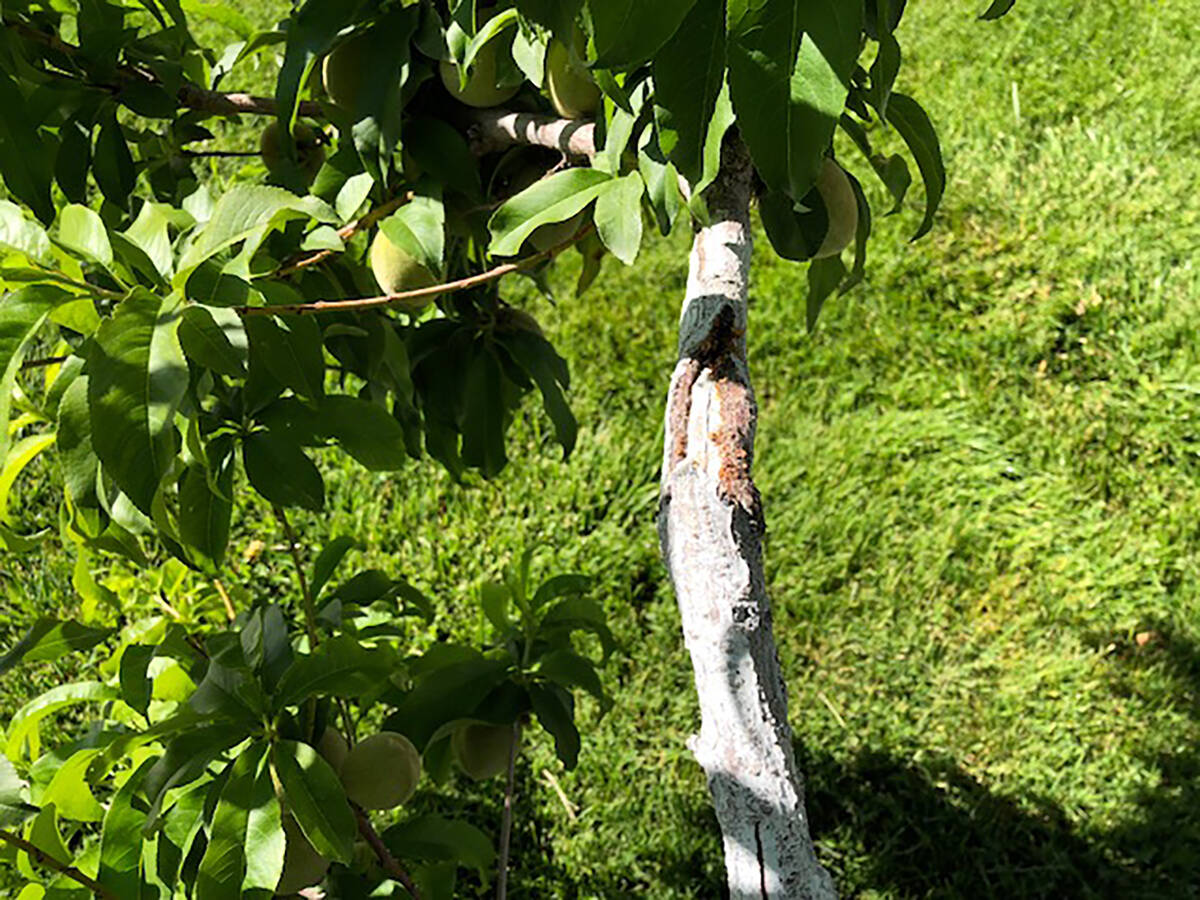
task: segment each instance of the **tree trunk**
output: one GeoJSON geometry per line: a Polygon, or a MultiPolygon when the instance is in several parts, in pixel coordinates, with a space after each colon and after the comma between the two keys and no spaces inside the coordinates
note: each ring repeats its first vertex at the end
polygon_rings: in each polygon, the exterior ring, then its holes
{"type": "Polygon", "coordinates": [[[712,223],[695,234],[681,319],[678,358],[667,401],[666,432],[658,525],[662,550],[676,593],[702,713],[701,730],[688,744],[706,773],[722,833],[729,890],[732,898],[834,898],[832,881],[816,860],[804,809],[802,781],[796,767],[787,717],[786,690],[777,658],[762,565],[763,513],[751,469],[757,411],[746,362],[747,285],[752,241],[749,221],[752,169],[742,142],[727,138],[719,179],[705,192],[712,223]]]}

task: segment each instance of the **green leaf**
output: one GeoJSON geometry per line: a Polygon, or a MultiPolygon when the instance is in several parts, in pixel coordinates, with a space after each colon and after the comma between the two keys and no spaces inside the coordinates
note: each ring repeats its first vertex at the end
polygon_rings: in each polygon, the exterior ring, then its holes
{"type": "Polygon", "coordinates": [[[354,537],[343,535],[335,538],[323,547],[313,564],[313,569],[310,579],[310,589],[314,599],[319,598],[324,587],[332,576],[338,566],[349,551],[358,547],[358,543],[354,537]]]}
{"type": "Polygon", "coordinates": [[[899,93],[893,93],[889,102],[887,120],[898,132],[910,149],[921,173],[925,187],[926,197],[924,218],[911,240],[915,240],[927,233],[932,227],[934,217],[945,189],[946,177],[939,141],[935,130],[928,116],[919,104],[909,96],[899,93]]]}
{"type": "Polygon", "coordinates": [[[81,120],[82,116],[78,113],[69,118],[59,129],[59,147],[56,155],[54,177],[66,197],[73,202],[85,202],[87,198],[87,177],[91,164],[92,147],[91,125],[81,120]]]}
{"type": "MultiPolygon", "coordinates": [[[[0,467],[7,456],[9,440],[9,420],[12,395],[28,341],[44,323],[48,314],[57,306],[71,299],[71,295],[58,288],[47,285],[32,285],[0,297],[0,467]]],[[[0,208],[0,241],[2,241],[4,227],[3,208],[0,208]]]]}
{"type": "Polygon", "coordinates": [[[505,584],[494,582],[488,582],[482,586],[480,594],[480,604],[487,619],[497,630],[503,634],[512,626],[508,616],[508,609],[511,598],[510,590],[505,584]]]}
{"type": "Polygon", "coordinates": [[[8,200],[0,200],[0,248],[10,249],[26,256],[31,262],[52,263],[51,245],[46,231],[40,224],[25,217],[21,208],[8,200]]]}
{"type": "MultiPolygon", "coordinates": [[[[277,79],[275,96],[280,120],[289,126],[294,118],[301,84],[319,57],[329,50],[341,29],[358,19],[358,11],[363,5],[362,0],[347,0],[331,3],[326,0],[306,0],[300,8],[286,19],[286,49],[283,63],[277,79]]],[[[290,126],[283,131],[290,133],[290,126]]]]}
{"type": "Polygon", "coordinates": [[[53,618],[40,618],[25,634],[0,660],[0,677],[19,663],[37,661],[53,661],[71,652],[78,652],[90,649],[100,643],[113,633],[113,629],[92,628],[73,621],[62,622],[53,618]]]}
{"type": "Polygon", "coordinates": [[[1015,0],[992,0],[987,9],[978,17],[983,20],[992,20],[1000,18],[1007,14],[1015,4],[1015,0]]]}
{"type": "Polygon", "coordinates": [[[397,661],[394,653],[389,649],[369,649],[349,635],[341,635],[325,641],[312,654],[298,658],[280,680],[275,699],[276,708],[294,705],[314,696],[355,697],[373,690],[396,669],[397,661]]]}
{"type": "Polygon", "coordinates": [[[534,684],[529,687],[529,693],[534,711],[543,727],[555,740],[556,754],[567,769],[572,769],[577,765],[581,742],[579,733],[574,723],[574,705],[570,694],[556,685],[534,684]]]}
{"type": "Polygon", "coordinates": [[[31,118],[29,107],[16,82],[6,71],[0,70],[0,109],[4,110],[0,118],[0,174],[7,192],[27,205],[42,222],[49,224],[56,214],[50,191],[54,155],[44,143],[38,131],[38,123],[31,118]]]}
{"type": "Polygon", "coordinates": [[[546,678],[566,688],[579,687],[593,695],[601,703],[607,705],[608,700],[599,677],[592,662],[586,658],[566,649],[557,649],[545,654],[538,663],[537,671],[546,678]]]}
{"type": "Polygon", "coordinates": [[[634,264],[642,239],[641,200],[645,185],[641,175],[636,171],[614,180],[597,198],[594,214],[594,220],[599,236],[609,251],[627,266],[634,264]]]}
{"type": "Polygon", "coordinates": [[[285,740],[274,743],[273,752],[274,767],[289,803],[289,808],[307,839],[320,854],[339,862],[348,863],[352,857],[356,826],[355,818],[337,775],[325,760],[308,744],[285,740]]]}
{"type": "Polygon", "coordinates": [[[441,272],[444,262],[445,228],[445,211],[440,196],[418,195],[380,223],[380,229],[394,245],[402,250],[431,272],[441,272]]]}
{"type": "Polygon", "coordinates": [[[541,179],[508,200],[497,209],[489,221],[492,243],[488,251],[495,256],[511,256],[517,254],[525,240],[540,226],[569,219],[598,197],[611,181],[612,175],[589,168],[571,168],[541,179]]]}
{"type": "Polygon", "coordinates": [[[487,346],[478,346],[466,372],[465,397],[461,424],[463,462],[472,467],[478,468],[485,478],[493,478],[503,469],[507,462],[504,439],[506,406],[503,394],[503,378],[500,366],[495,356],[487,346]]]}
{"type": "Polygon", "coordinates": [[[495,859],[495,851],[489,837],[470,823],[433,814],[426,814],[413,817],[384,831],[381,836],[385,844],[398,858],[426,861],[453,861],[463,866],[474,869],[482,874],[490,871],[495,859]]]}
{"type": "Polygon", "coordinates": [[[99,462],[92,447],[90,411],[88,403],[88,379],[86,375],[81,375],[73,381],[63,394],[59,404],[56,448],[63,473],[64,483],[67,495],[76,506],[95,506],[97,502],[95,495],[99,462]]]}
{"type": "Polygon", "coordinates": [[[200,553],[218,569],[223,563],[229,539],[232,513],[234,466],[221,464],[215,473],[210,474],[205,466],[197,463],[187,466],[179,491],[179,537],[186,544],[200,553]]]}
{"type": "Polygon", "coordinates": [[[558,356],[552,345],[541,336],[527,331],[514,331],[497,336],[497,341],[509,351],[515,361],[536,383],[542,395],[544,406],[555,428],[556,439],[563,448],[564,459],[568,458],[575,445],[578,431],[577,423],[565,399],[562,389],[570,386],[565,360],[558,356]]]}
{"type": "Polygon", "coordinates": [[[607,620],[602,608],[591,597],[575,596],[562,601],[550,608],[542,618],[541,629],[544,633],[560,629],[567,632],[582,630],[591,632],[599,638],[605,657],[616,649],[616,641],[607,625],[607,620]]]}
{"type": "Polygon", "coordinates": [[[28,742],[31,757],[36,758],[38,741],[37,728],[42,719],[58,711],[80,703],[101,702],[120,699],[120,694],[117,689],[98,682],[82,682],[58,686],[47,691],[25,704],[10,720],[4,752],[11,759],[19,758],[28,742]]]}
{"type": "Polygon", "coordinates": [[[27,785],[20,778],[14,766],[6,755],[0,753],[0,828],[10,828],[20,824],[37,812],[37,808],[26,802],[27,785]]]}
{"type": "Polygon", "coordinates": [[[813,330],[824,302],[837,288],[846,276],[845,266],[840,257],[836,256],[813,260],[809,265],[807,278],[809,290],[806,305],[806,322],[809,332],[813,330]]]}
{"type": "Polygon", "coordinates": [[[725,81],[725,47],[726,33],[724,0],[697,0],[677,31],[654,56],[653,75],[656,110],[660,128],[674,132],[676,138],[669,156],[680,172],[694,185],[700,178],[704,167],[705,149],[710,128],[725,81]]]}
{"type": "Polygon", "coordinates": [[[172,207],[162,203],[144,202],[134,223],[125,230],[124,236],[144,253],[153,266],[158,275],[166,279],[172,274],[174,267],[174,256],[169,233],[169,227],[173,221],[178,221],[178,215],[172,207]]]}
{"type": "Polygon", "coordinates": [[[828,148],[848,93],[849,79],[857,58],[863,18],[863,4],[831,0],[728,0],[729,83],[738,126],[759,173],[768,187],[796,198],[802,197],[815,181],[821,157],[828,148]]]}
{"type": "Polygon", "coordinates": [[[568,43],[573,37],[576,19],[583,5],[583,0],[516,0],[516,6],[523,16],[551,30],[563,43],[568,43]]]}
{"type": "Polygon", "coordinates": [[[199,900],[222,900],[240,896],[247,867],[245,844],[249,810],[257,799],[255,790],[260,766],[270,745],[265,741],[257,741],[241,752],[229,766],[229,774],[222,789],[209,829],[209,840],[198,870],[195,885],[195,897],[199,900]]]}
{"type": "Polygon", "coordinates": [[[403,467],[408,460],[402,425],[382,406],[363,399],[342,395],[332,395],[324,398],[318,405],[318,416],[323,433],[333,438],[357,461],[370,471],[394,471],[403,467]]]}
{"type": "Polygon", "coordinates": [[[243,444],[243,461],[248,480],[255,489],[271,503],[284,507],[298,507],[318,511],[324,506],[324,484],[320,472],[300,448],[287,437],[268,430],[247,435],[243,444]]]}
{"type": "Polygon", "coordinates": [[[148,760],[132,773],[113,797],[103,821],[100,851],[100,862],[97,880],[117,897],[138,897],[140,887],[139,866],[142,853],[143,829],[147,816],[136,799],[143,782],[154,764],[154,760],[148,760]]]}
{"type": "Polygon", "coordinates": [[[244,377],[249,353],[248,337],[240,316],[228,308],[193,305],[186,308],[182,314],[178,334],[182,350],[189,359],[215,372],[234,378],[244,377]]]}
{"type": "Polygon", "coordinates": [[[136,169],[122,128],[117,119],[114,111],[110,110],[107,114],[100,117],[98,131],[93,152],[93,175],[101,192],[108,201],[125,210],[129,210],[129,202],[134,190],[136,179],[136,169]]]}
{"type": "MultiPolygon", "coordinates": [[[[242,242],[241,254],[246,263],[271,231],[283,227],[289,220],[308,218],[327,223],[338,223],[337,212],[316,197],[301,197],[281,188],[243,183],[239,183],[219,198],[209,219],[197,232],[192,243],[180,263],[173,283],[178,288],[198,266],[222,250],[242,242]]],[[[248,271],[231,271],[226,274],[248,277],[248,271]]]]}
{"type": "Polygon", "coordinates": [[[75,751],[61,764],[37,800],[43,806],[53,803],[63,819],[88,822],[99,822],[104,818],[105,810],[93,794],[89,782],[89,771],[93,761],[104,751],[94,747],[75,751]]]}
{"type": "Polygon", "coordinates": [[[124,702],[145,717],[153,690],[148,674],[148,668],[157,651],[153,645],[137,644],[129,644],[121,654],[119,666],[119,681],[124,702]]]}
{"type": "Polygon", "coordinates": [[[168,742],[164,753],[156,761],[147,775],[144,787],[146,797],[151,799],[152,804],[148,814],[148,827],[157,823],[158,815],[170,789],[187,785],[204,775],[212,761],[228,748],[245,740],[246,732],[230,726],[229,722],[197,726],[195,716],[187,716],[178,716],[169,722],[156,727],[164,731],[169,727],[184,726],[183,733],[175,736],[168,742]]]}
{"type": "Polygon", "coordinates": [[[561,574],[548,579],[539,586],[532,601],[532,609],[538,609],[553,600],[565,596],[581,594],[588,590],[591,585],[591,579],[586,576],[578,574],[561,574]]]}
{"type": "Polygon", "coordinates": [[[244,326],[249,338],[250,354],[262,362],[267,370],[284,385],[293,389],[298,395],[310,399],[320,398],[324,392],[324,376],[325,366],[322,348],[320,328],[314,319],[302,316],[290,317],[270,317],[259,315],[246,317],[244,326]]]}
{"type": "Polygon", "coordinates": [[[174,298],[164,299],[138,287],[118,306],[115,314],[104,322],[96,333],[87,363],[92,445],[106,472],[141,511],[150,516],[154,497],[164,475],[171,469],[176,453],[175,413],[188,385],[188,371],[178,340],[179,307],[174,298]]]}
{"type": "Polygon", "coordinates": [[[447,722],[471,717],[481,701],[505,679],[510,664],[502,660],[475,658],[439,666],[426,673],[398,706],[388,723],[408,736],[419,749],[423,749],[437,730],[447,722]]]}
{"type": "Polygon", "coordinates": [[[652,58],[677,30],[697,0],[603,0],[590,6],[597,57],[596,67],[615,69],[631,68],[652,58]]]}
{"type": "Polygon", "coordinates": [[[58,215],[58,242],[67,248],[106,268],[112,267],[113,262],[113,251],[106,227],[99,215],[87,207],[77,204],[67,205],[58,215]]]}
{"type": "Polygon", "coordinates": [[[29,436],[19,441],[13,446],[0,470],[0,520],[8,521],[7,510],[8,497],[13,483],[27,465],[54,443],[55,433],[49,432],[29,436]]]}
{"type": "Polygon", "coordinates": [[[478,162],[461,133],[450,124],[438,118],[424,117],[412,119],[407,123],[404,138],[404,147],[421,168],[446,188],[463,194],[470,200],[478,202],[483,198],[478,162]]]}
{"type": "Polygon", "coordinates": [[[282,873],[285,853],[285,839],[282,823],[282,813],[272,780],[269,765],[261,765],[252,791],[246,825],[245,842],[246,871],[241,888],[244,897],[248,891],[258,890],[273,891],[278,884],[282,873]]]}
{"type": "Polygon", "coordinates": [[[70,865],[73,859],[72,855],[64,843],[58,826],[56,809],[52,803],[43,807],[30,824],[25,838],[48,856],[65,865],[70,865]]]}

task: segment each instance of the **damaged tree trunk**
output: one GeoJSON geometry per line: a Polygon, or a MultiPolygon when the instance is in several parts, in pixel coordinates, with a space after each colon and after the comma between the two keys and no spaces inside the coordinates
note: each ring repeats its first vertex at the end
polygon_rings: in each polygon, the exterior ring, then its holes
{"type": "Polygon", "coordinates": [[[721,830],[731,898],[834,898],[833,882],[816,860],[807,823],[801,779],[796,767],[787,716],[786,690],[777,658],[762,565],[763,513],[751,470],[757,411],[746,359],[747,289],[752,240],[749,219],[753,172],[743,144],[733,138],[726,140],[720,176],[705,194],[712,223],[695,234],[681,319],[678,358],[669,390],[658,528],[662,550],[675,589],[702,714],[701,730],[688,744],[706,773],[721,830]]]}

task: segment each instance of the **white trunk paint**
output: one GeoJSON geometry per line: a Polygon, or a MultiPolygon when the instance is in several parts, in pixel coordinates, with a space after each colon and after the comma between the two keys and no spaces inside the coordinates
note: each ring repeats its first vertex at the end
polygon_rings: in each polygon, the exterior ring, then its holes
{"type": "Polygon", "coordinates": [[[761,558],[762,520],[758,495],[750,478],[756,411],[746,363],[745,336],[751,239],[749,220],[751,170],[743,148],[731,143],[726,150],[721,177],[706,194],[713,223],[695,234],[680,328],[679,356],[668,399],[659,528],[663,552],[677,596],[686,644],[691,656],[702,715],[701,730],[688,744],[706,773],[723,836],[729,890],[732,898],[800,898],[825,900],[835,897],[832,881],[816,860],[807,824],[801,778],[796,768],[787,716],[786,691],[775,649],[761,558]]]}

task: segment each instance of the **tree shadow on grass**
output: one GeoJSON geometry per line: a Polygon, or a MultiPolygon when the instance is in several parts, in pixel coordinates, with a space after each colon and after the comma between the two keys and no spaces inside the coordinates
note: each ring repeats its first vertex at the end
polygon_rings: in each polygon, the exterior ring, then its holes
{"type": "MultiPolygon", "coordinates": [[[[1082,832],[1056,803],[1044,798],[1005,796],[994,792],[947,757],[912,761],[872,749],[848,760],[807,752],[798,744],[797,756],[807,780],[807,805],[820,856],[833,873],[842,896],[856,896],[868,890],[892,897],[998,898],[1144,898],[1150,900],[1200,897],[1200,747],[1156,754],[1152,759],[1161,776],[1158,786],[1130,799],[1130,814],[1112,830],[1082,832]]],[[[1160,628],[1151,631],[1156,650],[1115,653],[1114,690],[1140,667],[1159,667],[1160,691],[1200,712],[1200,648],[1193,642],[1160,628]]]]}

